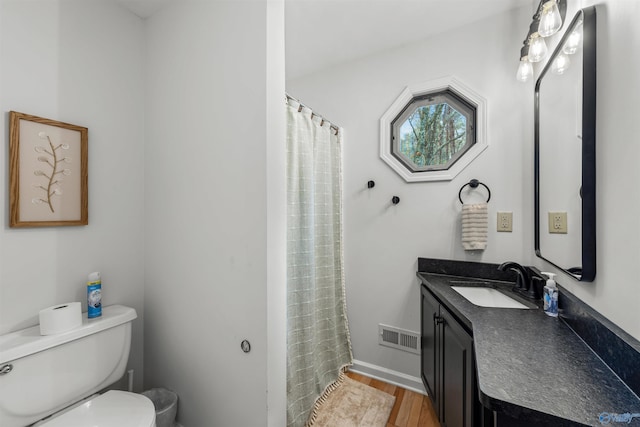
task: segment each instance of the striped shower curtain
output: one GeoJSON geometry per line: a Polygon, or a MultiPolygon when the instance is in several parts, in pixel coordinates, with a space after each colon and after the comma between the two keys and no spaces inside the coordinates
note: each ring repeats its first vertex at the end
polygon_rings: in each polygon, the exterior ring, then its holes
{"type": "Polygon", "coordinates": [[[304,426],[313,416],[315,402],[339,382],[340,372],[353,362],[347,322],[344,283],[342,231],[342,170],[341,157],[342,131],[337,132],[326,122],[295,101],[289,99],[287,106],[287,329],[287,426],[292,427],[304,426]]]}

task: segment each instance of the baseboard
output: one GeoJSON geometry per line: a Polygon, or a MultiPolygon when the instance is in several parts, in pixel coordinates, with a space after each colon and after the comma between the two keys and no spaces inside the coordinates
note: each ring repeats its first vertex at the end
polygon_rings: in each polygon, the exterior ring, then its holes
{"type": "Polygon", "coordinates": [[[351,371],[365,376],[383,381],[427,396],[427,394],[420,378],[408,375],[403,373],[365,362],[357,360],[353,360],[353,365],[348,369],[351,371]]]}

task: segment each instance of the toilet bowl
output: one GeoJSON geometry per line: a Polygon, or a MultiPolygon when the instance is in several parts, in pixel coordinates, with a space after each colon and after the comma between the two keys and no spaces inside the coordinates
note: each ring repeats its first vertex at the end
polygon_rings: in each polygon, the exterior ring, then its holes
{"type": "Polygon", "coordinates": [[[42,336],[38,326],[25,329],[0,336],[0,427],[25,427],[37,422],[37,427],[155,427],[155,409],[152,401],[145,396],[123,391],[111,390],[101,394],[97,394],[123,377],[126,368],[131,345],[131,323],[137,316],[134,309],[119,305],[104,307],[102,317],[88,320],[85,314],[82,326],[59,334],[42,336]]]}
{"type": "Polygon", "coordinates": [[[155,410],[152,402],[144,396],[137,394],[115,390],[111,390],[79,405],[72,409],[36,425],[38,427],[85,427],[89,426],[106,427],[155,427],[155,410]]]}

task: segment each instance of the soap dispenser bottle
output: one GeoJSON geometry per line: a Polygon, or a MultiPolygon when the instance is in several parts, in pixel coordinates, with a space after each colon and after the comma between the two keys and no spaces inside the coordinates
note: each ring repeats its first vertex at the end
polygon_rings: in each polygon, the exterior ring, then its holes
{"type": "Polygon", "coordinates": [[[548,277],[546,284],[544,287],[544,293],[543,297],[544,301],[544,312],[548,315],[554,317],[558,317],[558,291],[555,280],[554,281],[555,273],[543,272],[540,273],[548,277]]]}

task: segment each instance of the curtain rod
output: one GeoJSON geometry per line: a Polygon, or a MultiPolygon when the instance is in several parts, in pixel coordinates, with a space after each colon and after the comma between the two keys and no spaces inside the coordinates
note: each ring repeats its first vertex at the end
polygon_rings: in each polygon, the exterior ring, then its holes
{"type": "Polygon", "coordinates": [[[311,110],[312,119],[315,116],[320,118],[321,120],[321,126],[326,122],[330,123],[330,128],[335,131],[336,136],[339,132],[339,127],[333,124],[328,120],[325,120],[323,116],[317,113],[310,107],[293,97],[286,93],[285,94],[287,103],[290,100],[300,104],[298,111],[300,111],[303,107],[308,109],[311,110]]]}

